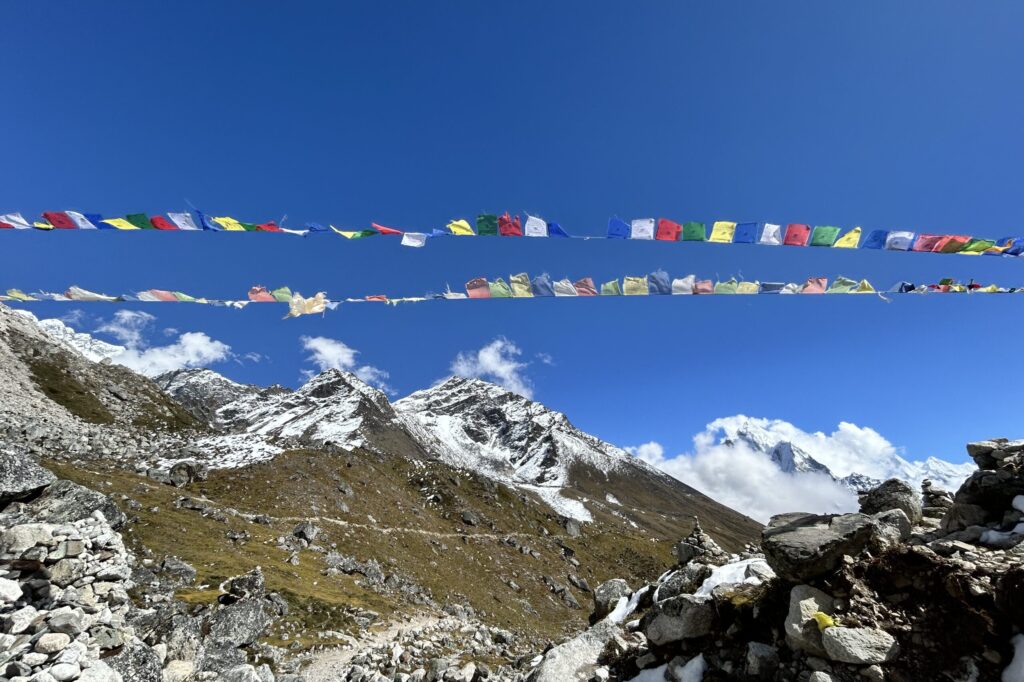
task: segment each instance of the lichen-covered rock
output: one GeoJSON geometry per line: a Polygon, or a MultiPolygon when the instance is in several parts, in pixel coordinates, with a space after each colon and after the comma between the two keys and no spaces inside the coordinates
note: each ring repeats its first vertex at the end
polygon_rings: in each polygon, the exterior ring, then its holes
{"type": "Polygon", "coordinates": [[[864,549],[879,540],[879,527],[872,518],[863,514],[827,515],[803,514],[774,516],[762,535],[762,548],[768,563],[777,575],[792,582],[801,582],[835,571],[844,555],[857,556],[864,549]]]}
{"type": "Polygon", "coordinates": [[[10,501],[27,497],[55,481],[56,477],[49,471],[40,466],[36,460],[26,452],[12,449],[0,450],[0,509],[10,501]]]}
{"type": "Polygon", "coordinates": [[[644,617],[640,625],[643,632],[652,643],[659,645],[677,641],[705,636],[711,632],[715,619],[715,611],[714,604],[710,599],[695,597],[691,595],[680,595],[670,599],[657,602],[644,617]]]}

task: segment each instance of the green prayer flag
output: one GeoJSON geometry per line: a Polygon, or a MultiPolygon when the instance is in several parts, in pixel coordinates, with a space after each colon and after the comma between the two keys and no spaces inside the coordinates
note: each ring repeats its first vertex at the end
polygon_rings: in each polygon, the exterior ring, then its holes
{"type": "Polygon", "coordinates": [[[841,276],[836,278],[826,292],[830,294],[842,294],[849,293],[857,287],[858,283],[851,279],[841,276]]]}
{"type": "Polygon", "coordinates": [[[180,302],[195,302],[196,300],[195,298],[187,294],[180,292],[172,292],[176,299],[180,302]]]}
{"type": "Polygon", "coordinates": [[[242,222],[238,223],[243,227],[245,231],[257,231],[257,226],[253,223],[242,222]]]}
{"type": "Polygon", "coordinates": [[[832,226],[816,226],[813,231],[810,242],[810,246],[816,246],[831,247],[835,242],[840,232],[840,228],[832,226]]]}
{"type": "Polygon", "coordinates": [[[682,238],[685,241],[706,241],[706,229],[705,224],[698,222],[688,222],[683,225],[682,238]]]}
{"type": "Polygon", "coordinates": [[[614,279],[601,285],[600,295],[605,296],[618,296],[623,294],[618,279],[614,279]]]}
{"type": "Polygon", "coordinates": [[[148,217],[143,213],[136,214],[129,214],[125,216],[125,220],[134,226],[141,229],[155,229],[149,221],[148,217]]]}
{"type": "Polygon", "coordinates": [[[498,229],[498,216],[493,214],[479,214],[476,223],[478,236],[496,236],[499,234],[498,229]]]}
{"type": "Polygon", "coordinates": [[[738,283],[736,279],[731,279],[725,282],[717,282],[714,287],[714,294],[737,294],[738,283]]]}
{"type": "Polygon", "coordinates": [[[491,298],[512,298],[512,291],[508,284],[501,278],[497,278],[494,282],[488,282],[491,298]]]}
{"type": "Polygon", "coordinates": [[[287,287],[281,287],[272,291],[271,294],[276,301],[284,303],[290,302],[292,295],[291,290],[287,287]]]}
{"type": "Polygon", "coordinates": [[[995,242],[992,240],[978,239],[972,238],[960,252],[975,253],[980,253],[986,251],[986,250],[995,246],[995,242]]]}

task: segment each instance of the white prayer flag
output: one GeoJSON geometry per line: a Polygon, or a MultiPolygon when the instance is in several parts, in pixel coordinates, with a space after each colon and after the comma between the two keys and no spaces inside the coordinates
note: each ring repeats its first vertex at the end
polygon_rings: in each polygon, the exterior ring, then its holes
{"type": "Polygon", "coordinates": [[[635,219],[631,221],[631,230],[630,239],[646,239],[650,240],[654,238],[655,222],[653,218],[635,219]]]}
{"type": "Polygon", "coordinates": [[[685,294],[693,294],[695,283],[695,275],[689,275],[683,278],[677,278],[672,281],[672,295],[685,294]]]}
{"type": "Polygon", "coordinates": [[[885,243],[885,249],[890,250],[901,250],[906,251],[910,249],[913,244],[915,236],[915,232],[905,231],[893,231],[887,235],[885,243]]]}
{"type": "Polygon", "coordinates": [[[31,229],[32,226],[28,223],[20,213],[11,213],[0,215],[0,222],[1,222],[11,225],[16,229],[31,229]]]}
{"type": "Polygon", "coordinates": [[[406,246],[419,248],[425,246],[427,238],[426,233],[406,232],[402,236],[401,245],[406,246]]]}
{"type": "Polygon", "coordinates": [[[781,245],[782,243],[781,225],[766,223],[763,230],[759,243],[763,245],[781,245]]]}
{"type": "Polygon", "coordinates": [[[563,279],[553,283],[553,289],[555,297],[562,296],[578,296],[577,292],[572,282],[567,279],[563,279]]]}
{"type": "Polygon", "coordinates": [[[527,219],[524,226],[524,234],[528,237],[548,237],[548,228],[547,223],[543,220],[534,216],[527,215],[527,219]]]}
{"type": "Polygon", "coordinates": [[[167,215],[171,221],[181,230],[196,230],[200,229],[196,225],[192,217],[189,213],[177,213],[169,212],[167,215]]]}
{"type": "Polygon", "coordinates": [[[92,223],[81,213],[69,210],[64,213],[72,220],[78,229],[98,229],[97,226],[92,223]]]}

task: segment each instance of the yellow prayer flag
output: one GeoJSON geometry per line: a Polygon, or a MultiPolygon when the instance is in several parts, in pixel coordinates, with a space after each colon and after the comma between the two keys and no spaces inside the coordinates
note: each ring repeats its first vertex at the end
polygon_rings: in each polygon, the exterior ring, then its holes
{"type": "Polygon", "coordinates": [[[120,230],[138,230],[139,228],[126,220],[122,218],[113,218],[101,221],[114,227],[120,230]]]}
{"type": "Polygon", "coordinates": [[[48,222],[34,221],[33,226],[38,229],[46,230],[50,230],[54,229],[54,226],[48,222]]]}
{"type": "Polygon", "coordinates": [[[325,313],[327,301],[324,292],[318,292],[314,297],[306,299],[297,293],[293,294],[289,302],[289,312],[284,319],[308,314],[325,313]]]}
{"type": "Polygon", "coordinates": [[[37,301],[38,299],[25,293],[18,289],[8,289],[7,292],[7,296],[14,300],[23,301],[37,301]]]}
{"type": "Polygon", "coordinates": [[[642,277],[627,277],[623,278],[623,295],[649,295],[648,280],[646,276],[642,277]]]}
{"type": "Polygon", "coordinates": [[[736,222],[720,221],[715,221],[708,241],[719,243],[732,243],[736,227],[736,222]]]}
{"type": "Polygon", "coordinates": [[[856,227],[851,230],[842,236],[833,244],[833,248],[856,248],[858,247],[861,235],[861,227],[856,227]]]}
{"type": "Polygon", "coordinates": [[[450,221],[447,226],[453,235],[462,236],[476,236],[467,220],[462,219],[450,221]]]}
{"type": "Polygon", "coordinates": [[[876,292],[872,285],[866,280],[861,280],[855,289],[850,293],[856,293],[860,294],[865,293],[876,293],[876,292]]]}
{"type": "Polygon", "coordinates": [[[742,281],[737,284],[736,293],[739,294],[758,294],[760,289],[760,284],[757,282],[752,282],[742,281]]]}
{"type": "Polygon", "coordinates": [[[240,222],[233,218],[229,217],[213,217],[212,220],[216,223],[223,227],[225,231],[246,231],[240,222]]]}
{"type": "Polygon", "coordinates": [[[510,284],[513,297],[533,297],[532,289],[527,272],[510,276],[510,284]]]}

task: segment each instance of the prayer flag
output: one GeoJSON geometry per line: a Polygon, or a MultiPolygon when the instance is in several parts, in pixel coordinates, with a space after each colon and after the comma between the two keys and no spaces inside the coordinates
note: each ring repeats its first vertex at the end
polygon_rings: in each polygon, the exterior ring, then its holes
{"type": "Polygon", "coordinates": [[[545,221],[535,216],[528,215],[524,227],[525,237],[548,237],[548,226],[545,221]]]}
{"type": "Polygon", "coordinates": [[[882,249],[885,245],[887,240],[888,232],[884,230],[873,230],[868,235],[866,239],[860,248],[865,249],[882,249]]]}
{"type": "Polygon", "coordinates": [[[968,236],[948,235],[943,237],[936,246],[936,251],[943,253],[956,253],[962,250],[968,243],[972,239],[968,236]]]}
{"type": "Polygon", "coordinates": [[[914,242],[911,250],[917,252],[932,252],[944,237],[940,235],[924,234],[919,234],[914,242]]]}
{"type": "Polygon", "coordinates": [[[751,294],[758,294],[760,290],[760,283],[758,282],[741,281],[737,284],[736,293],[748,295],[751,294]]]}
{"type": "Polygon", "coordinates": [[[647,218],[643,219],[635,219],[631,221],[630,234],[630,239],[643,239],[650,240],[654,238],[655,222],[653,218],[647,218]]]}
{"type": "Polygon", "coordinates": [[[861,235],[861,227],[855,227],[842,236],[833,244],[833,248],[856,248],[858,247],[861,235]]]}
{"type": "Polygon", "coordinates": [[[285,303],[289,302],[293,295],[289,287],[280,287],[270,292],[275,301],[285,303]]]}
{"type": "Polygon", "coordinates": [[[139,229],[154,229],[150,222],[148,217],[143,213],[138,213],[134,214],[127,214],[124,219],[139,229]]]}
{"type": "Polygon", "coordinates": [[[1012,243],[1005,253],[1010,256],[1019,256],[1024,254],[1024,237],[1014,237],[1012,243]]]}
{"type": "Polygon", "coordinates": [[[404,234],[403,231],[396,229],[388,227],[375,223],[371,223],[372,227],[376,229],[379,232],[384,235],[400,235],[404,234]]]}
{"type": "Polygon", "coordinates": [[[324,292],[318,292],[313,298],[305,298],[296,292],[288,301],[289,305],[289,311],[284,319],[308,314],[325,313],[328,304],[324,292]]]}
{"type": "Polygon", "coordinates": [[[161,216],[154,216],[149,219],[154,229],[163,230],[178,230],[177,226],[161,216]]]}
{"type": "Polygon", "coordinates": [[[224,216],[226,217],[216,217],[212,218],[213,222],[219,225],[225,231],[245,231],[245,227],[240,222],[233,218],[224,216]]]}
{"type": "Polygon", "coordinates": [[[248,296],[249,300],[253,302],[276,302],[276,300],[272,294],[263,286],[256,286],[249,289],[248,296]]]}
{"type": "Polygon", "coordinates": [[[781,225],[777,224],[766,223],[762,232],[759,243],[763,245],[782,245],[782,240],[781,225]]]}
{"type": "Polygon", "coordinates": [[[306,223],[305,227],[311,232],[326,232],[330,229],[318,223],[306,223]]]}
{"type": "Polygon", "coordinates": [[[851,292],[855,294],[872,293],[876,293],[872,285],[866,280],[861,280],[858,284],[855,290],[851,292]]]}
{"type": "Polygon", "coordinates": [[[111,226],[116,229],[123,230],[137,230],[139,228],[126,220],[121,218],[113,218],[101,221],[101,222],[111,226]]]}
{"type": "Polygon", "coordinates": [[[447,227],[452,234],[458,236],[476,236],[470,224],[464,219],[452,220],[447,225],[447,227]]]}
{"type": "Polygon", "coordinates": [[[759,223],[755,222],[745,222],[737,224],[733,239],[733,243],[754,243],[756,240],[759,223]]]}
{"type": "Polygon", "coordinates": [[[267,232],[282,232],[282,229],[273,221],[269,221],[269,222],[258,224],[255,227],[256,231],[267,232]]]}
{"type": "Polygon", "coordinates": [[[578,296],[594,296],[598,295],[594,282],[591,277],[584,277],[574,283],[573,286],[578,296]]]}
{"type": "Polygon", "coordinates": [[[499,235],[505,237],[521,237],[523,234],[519,215],[511,216],[507,212],[499,217],[498,224],[499,235]]]}
{"type": "Polygon", "coordinates": [[[167,215],[171,221],[181,230],[196,230],[200,229],[196,225],[191,215],[185,212],[169,212],[167,215]]]}
{"type": "Polygon", "coordinates": [[[736,227],[736,223],[727,221],[716,221],[713,225],[710,237],[708,241],[718,243],[731,243],[736,227]]]}
{"type": "Polygon", "coordinates": [[[788,224],[786,230],[785,237],[783,241],[783,245],[798,246],[807,246],[808,241],[810,234],[810,227],[805,224],[788,224]]]}
{"type": "Polygon", "coordinates": [[[577,291],[570,280],[566,279],[555,281],[553,284],[554,295],[557,297],[572,296],[578,296],[577,291]]]}
{"type": "Polygon", "coordinates": [[[682,226],[672,221],[663,218],[658,220],[658,225],[655,237],[657,240],[672,241],[678,241],[681,235],[682,230],[682,226]]]}
{"type": "Polygon", "coordinates": [[[732,278],[724,282],[717,282],[714,287],[714,294],[736,294],[738,283],[735,278],[732,278]]]}
{"type": "Polygon", "coordinates": [[[490,298],[512,298],[512,291],[502,278],[499,278],[493,282],[488,282],[487,285],[490,289],[490,298]]]}
{"type": "Polygon", "coordinates": [[[785,285],[780,282],[766,282],[761,284],[759,292],[761,294],[780,294],[785,285]]]}
{"type": "Polygon", "coordinates": [[[533,297],[530,279],[526,272],[510,276],[510,285],[512,296],[517,298],[524,297],[533,297]]]}
{"type": "Polygon", "coordinates": [[[554,296],[554,292],[552,286],[550,276],[545,273],[537,276],[533,279],[531,287],[534,297],[545,297],[554,296]]]}
{"type": "Polygon", "coordinates": [[[65,211],[66,215],[70,218],[78,229],[97,229],[95,225],[84,215],[78,212],[68,210],[70,211],[65,211]]]}
{"type": "Polygon", "coordinates": [[[649,295],[649,286],[647,277],[632,277],[628,276],[623,278],[623,294],[627,296],[645,295],[649,295]]]}
{"type": "Polygon", "coordinates": [[[1013,246],[1014,240],[1013,238],[1003,238],[997,242],[991,247],[985,250],[984,255],[1003,255],[1013,246]]]}
{"type": "Polygon", "coordinates": [[[427,235],[423,233],[407,232],[402,235],[401,245],[416,248],[423,247],[426,243],[427,235]]]}
{"type": "Polygon", "coordinates": [[[624,239],[629,238],[631,231],[631,227],[617,217],[609,218],[606,238],[613,239],[624,239]]]}
{"type": "Polygon", "coordinates": [[[892,231],[887,235],[884,248],[887,250],[895,250],[906,251],[910,249],[914,242],[915,237],[915,233],[908,231],[892,231]]]}
{"type": "Polygon", "coordinates": [[[683,278],[677,278],[672,281],[672,295],[691,295],[694,293],[695,281],[696,280],[695,275],[688,275],[683,278]]]}
{"type": "Polygon", "coordinates": [[[62,212],[46,211],[42,215],[46,221],[50,223],[54,228],[65,229],[77,229],[76,225],[66,213],[62,212]]]}
{"type": "Polygon", "coordinates": [[[841,276],[835,279],[825,293],[832,294],[841,294],[850,293],[857,285],[857,281],[841,276]]]}
{"type": "Polygon", "coordinates": [[[688,222],[683,225],[682,234],[682,239],[685,241],[706,241],[706,227],[704,223],[696,222],[688,222]]]}
{"type": "Polygon", "coordinates": [[[498,236],[498,219],[497,215],[491,214],[481,214],[477,216],[477,232],[479,236],[498,236]]]}
{"type": "Polygon", "coordinates": [[[820,247],[832,247],[838,238],[840,228],[832,226],[815,226],[811,235],[810,245],[820,247]]]}
{"type": "Polygon", "coordinates": [[[649,293],[653,295],[669,295],[671,292],[671,286],[668,273],[662,270],[658,270],[649,274],[648,279],[649,293]]]}
{"type": "Polygon", "coordinates": [[[552,223],[548,222],[548,237],[556,237],[567,238],[571,236],[557,223],[552,223]]]}
{"type": "Polygon", "coordinates": [[[618,296],[622,295],[622,291],[618,279],[614,279],[601,285],[600,295],[605,296],[618,296]]]}
{"type": "Polygon", "coordinates": [[[31,226],[20,213],[10,213],[6,214],[0,215],[0,227],[16,229],[31,229],[31,226]]]}
{"type": "Polygon", "coordinates": [[[698,295],[707,294],[714,294],[714,283],[710,280],[696,280],[693,293],[698,295]]]}
{"type": "Polygon", "coordinates": [[[800,293],[805,294],[821,294],[825,292],[827,284],[827,278],[821,277],[812,277],[807,279],[805,283],[800,289],[800,293]]]}
{"type": "Polygon", "coordinates": [[[962,248],[961,253],[968,254],[979,254],[992,247],[995,246],[995,242],[991,240],[973,238],[962,248]]]}
{"type": "Polygon", "coordinates": [[[469,298],[474,299],[479,299],[490,298],[491,296],[489,284],[485,278],[475,278],[466,284],[466,291],[469,298]]]}

